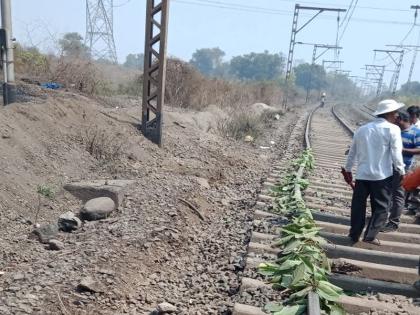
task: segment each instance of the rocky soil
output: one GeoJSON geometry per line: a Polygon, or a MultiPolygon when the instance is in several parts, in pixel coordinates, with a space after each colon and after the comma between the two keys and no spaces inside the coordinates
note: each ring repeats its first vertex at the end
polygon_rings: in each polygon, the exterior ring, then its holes
{"type": "Polygon", "coordinates": [[[304,110],[297,109],[286,113],[254,143],[242,143],[221,138],[215,131],[217,118],[226,114],[213,108],[197,113],[168,108],[165,120],[164,148],[156,147],[138,133],[135,123],[140,109],[131,105],[115,108],[75,94],[34,89],[24,102],[0,110],[0,170],[2,177],[0,188],[0,314],[75,314],[157,314],[162,313],[193,314],[229,314],[237,295],[244,264],[244,257],[252,223],[252,209],[263,178],[273,160],[279,159],[287,149],[287,140],[293,125],[304,110]],[[123,204],[106,219],[97,221],[85,221],[81,227],[72,232],[58,232],[54,248],[29,237],[35,223],[35,212],[40,209],[37,224],[55,223],[60,215],[69,211],[77,214],[82,206],[81,202],[62,189],[63,184],[84,179],[114,179],[133,179],[136,183],[125,192],[123,204]],[[107,135],[106,139],[115,139],[124,145],[117,159],[107,160],[96,157],[87,151],[83,136],[87,131],[99,130],[107,135]],[[57,192],[51,201],[36,193],[38,185],[49,185],[57,192]]]}

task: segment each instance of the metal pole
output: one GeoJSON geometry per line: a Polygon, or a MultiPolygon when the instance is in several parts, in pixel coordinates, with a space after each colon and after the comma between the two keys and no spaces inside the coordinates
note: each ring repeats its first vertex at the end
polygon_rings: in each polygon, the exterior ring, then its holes
{"type": "Polygon", "coordinates": [[[141,128],[144,136],[160,146],[162,146],[163,111],[165,91],[166,65],[167,35],[169,4],[169,0],[147,0],[146,15],[146,24],[144,66],[143,91],[142,116],[142,123],[141,128]]]}
{"type": "Polygon", "coordinates": [[[4,80],[3,89],[3,95],[4,105],[10,104],[16,102],[16,89],[15,80],[14,61],[14,57],[12,33],[11,5],[11,0],[1,0],[1,12],[2,28],[5,29],[6,35],[6,63],[2,66],[6,67],[7,76],[4,80]]]}

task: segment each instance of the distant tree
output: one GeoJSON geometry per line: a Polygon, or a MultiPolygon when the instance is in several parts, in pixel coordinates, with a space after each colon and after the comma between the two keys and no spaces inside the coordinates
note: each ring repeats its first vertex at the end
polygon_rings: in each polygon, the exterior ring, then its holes
{"type": "Polygon", "coordinates": [[[420,96],[420,82],[416,81],[411,81],[413,82],[408,82],[402,85],[400,90],[400,94],[403,94],[413,96],[420,96]]]}
{"type": "Polygon", "coordinates": [[[347,99],[354,99],[358,94],[358,89],[355,83],[344,74],[330,72],[327,75],[327,87],[328,95],[332,96],[336,98],[347,99]]]}
{"type": "Polygon", "coordinates": [[[295,83],[299,86],[305,88],[306,90],[319,89],[326,87],[326,73],[323,67],[319,65],[313,65],[305,63],[294,68],[295,76],[295,83]]]}
{"type": "Polygon", "coordinates": [[[126,56],[126,60],[123,65],[128,68],[133,69],[143,69],[144,58],[144,54],[129,54],[126,56]]]}
{"type": "Polygon", "coordinates": [[[71,32],[73,33],[68,33],[64,34],[62,38],[59,41],[59,45],[63,54],[63,55],[73,57],[79,57],[83,58],[88,57],[89,53],[88,54],[89,49],[88,48],[83,42],[83,37],[79,34],[75,32],[71,32]]]}
{"type": "Polygon", "coordinates": [[[199,49],[194,52],[190,61],[190,64],[197,68],[201,73],[205,75],[212,76],[217,75],[220,70],[222,66],[223,60],[224,55],[225,57],[225,52],[220,49],[221,48],[215,47],[217,48],[207,48],[199,49]]]}
{"type": "Polygon", "coordinates": [[[268,80],[274,80],[279,78],[283,72],[285,62],[285,58],[280,54],[270,54],[267,50],[262,53],[257,53],[253,52],[245,55],[233,57],[230,63],[230,70],[232,75],[240,79],[249,80],[261,81],[268,80]]]}

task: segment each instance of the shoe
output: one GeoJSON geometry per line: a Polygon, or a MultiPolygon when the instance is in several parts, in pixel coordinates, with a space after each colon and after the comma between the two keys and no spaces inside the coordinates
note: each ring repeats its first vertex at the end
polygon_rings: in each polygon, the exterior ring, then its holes
{"type": "Polygon", "coordinates": [[[363,242],[371,244],[378,246],[382,245],[381,244],[379,240],[379,239],[376,238],[371,240],[363,239],[363,242]]]}
{"type": "Polygon", "coordinates": [[[359,237],[355,237],[351,235],[348,235],[348,237],[351,243],[355,244],[355,243],[359,242],[359,237]]]}
{"type": "Polygon", "coordinates": [[[391,222],[389,222],[385,225],[386,226],[379,231],[383,233],[388,233],[397,231],[398,229],[398,225],[395,224],[391,222]]]}

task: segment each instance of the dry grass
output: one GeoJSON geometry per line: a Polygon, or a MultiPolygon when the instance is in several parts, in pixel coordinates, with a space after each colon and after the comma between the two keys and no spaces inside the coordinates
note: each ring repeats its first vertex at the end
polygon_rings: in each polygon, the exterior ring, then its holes
{"type": "Polygon", "coordinates": [[[81,141],[85,148],[87,152],[99,161],[105,164],[113,163],[119,160],[124,154],[125,149],[123,140],[119,134],[113,134],[97,126],[89,127],[91,126],[87,126],[82,129],[80,136],[81,141]]]}
{"type": "Polygon", "coordinates": [[[245,83],[205,77],[190,65],[182,61],[175,59],[170,59],[167,66],[166,83],[166,93],[165,98],[167,104],[175,107],[190,108],[199,110],[213,104],[223,108],[240,108],[258,102],[262,102],[269,105],[280,104],[283,94],[280,86],[273,82],[245,83]]]}
{"type": "Polygon", "coordinates": [[[223,119],[218,122],[217,129],[218,133],[223,136],[228,138],[232,138],[236,140],[244,140],[245,136],[250,136],[255,139],[262,135],[264,128],[264,124],[262,120],[260,115],[257,115],[243,111],[239,112],[235,112],[227,118],[223,119]]]}

